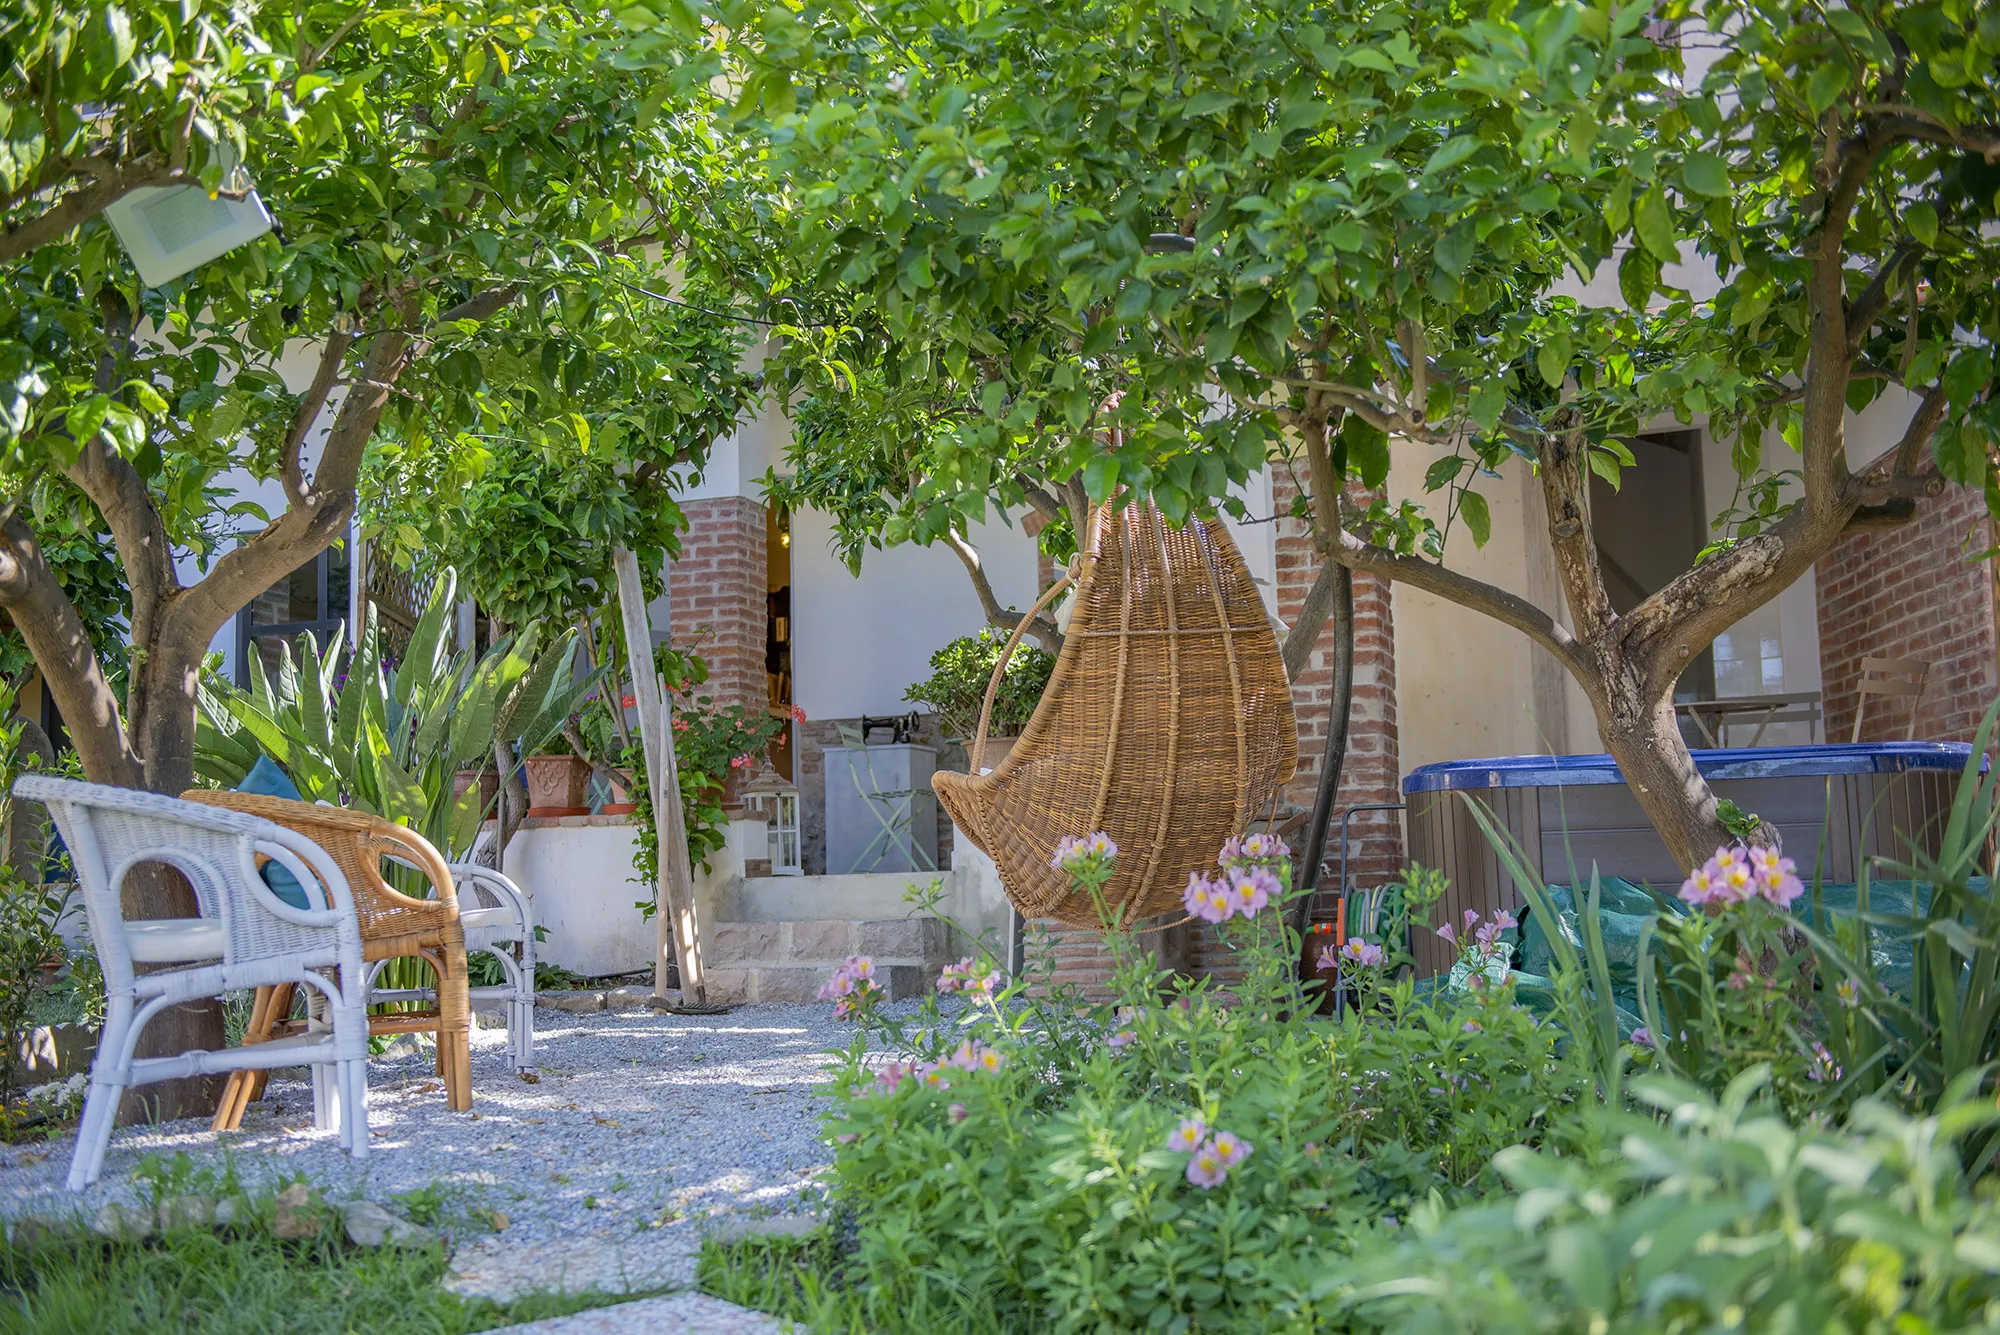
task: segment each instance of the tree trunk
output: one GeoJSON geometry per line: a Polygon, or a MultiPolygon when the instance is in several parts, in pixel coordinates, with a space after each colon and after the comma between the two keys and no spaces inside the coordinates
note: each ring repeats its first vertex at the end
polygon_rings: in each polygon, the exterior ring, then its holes
{"type": "MultiPolygon", "coordinates": [[[[1586,683],[1601,735],[1633,795],[1683,872],[1692,871],[1733,838],[1719,820],[1715,795],[1697,769],[1680,729],[1670,694],[1648,702],[1639,683],[1643,674],[1630,664],[1615,663],[1602,675],[1608,685],[1600,691],[1586,683]]],[[[1578,867],[1575,874],[1588,876],[1589,867],[1578,867]]]]}
{"type": "MultiPolygon", "coordinates": [[[[129,692],[131,734],[137,741],[147,790],[175,797],[192,785],[196,673],[186,654],[169,645],[158,645],[134,673],[129,692]]],[[[137,1057],[170,1056],[197,1049],[216,1050],[227,1045],[221,1000],[207,997],[171,1008],[155,1017],[138,1036],[137,1057]]],[[[118,1120],[121,1125],[213,1115],[226,1076],[197,1076],[132,1088],[122,1100],[118,1120]]],[[[161,863],[134,868],[120,887],[123,915],[131,920],[198,916],[200,910],[191,886],[179,872],[161,863]]]]}

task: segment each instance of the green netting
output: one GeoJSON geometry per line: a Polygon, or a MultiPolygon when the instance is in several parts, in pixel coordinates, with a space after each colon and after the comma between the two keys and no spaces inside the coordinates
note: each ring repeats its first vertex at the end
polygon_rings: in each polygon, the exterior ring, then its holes
{"type": "MultiPolygon", "coordinates": [[[[1615,876],[1599,881],[1599,926],[1622,1037],[1640,1024],[1636,979],[1639,935],[1644,924],[1660,912],[1679,914],[1686,910],[1677,898],[1656,894],[1644,886],[1615,876]]],[[[1554,1007],[1555,953],[1542,917],[1523,909],[1514,959],[1518,997],[1533,1010],[1545,1014],[1554,1007]]],[[[1908,997],[1914,977],[1914,944],[1909,936],[1876,925],[1869,936],[1876,977],[1886,987],[1908,997]]],[[[1869,908],[1871,915],[1910,917],[1922,913],[1929,903],[1929,885],[1907,881],[1874,880],[1869,883],[1869,908]]],[[[1588,951],[1578,925],[1577,893],[1567,885],[1550,885],[1547,892],[1564,934],[1581,955],[1588,951]]],[[[1853,918],[1858,908],[1858,886],[1852,882],[1821,885],[1816,893],[1820,910],[1831,919],[1853,918]]],[[[1793,905],[1794,914],[1809,920],[1814,912],[1814,894],[1810,891],[1793,905]]],[[[1976,894],[1988,892],[1984,877],[1971,882],[1976,894]]]]}

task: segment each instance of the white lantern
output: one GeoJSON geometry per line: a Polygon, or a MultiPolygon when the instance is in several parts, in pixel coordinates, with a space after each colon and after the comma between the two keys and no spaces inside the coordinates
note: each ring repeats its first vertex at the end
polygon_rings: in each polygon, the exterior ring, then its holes
{"type": "Polygon", "coordinates": [[[775,875],[803,875],[800,853],[799,809],[800,790],[765,764],[755,779],[741,791],[744,807],[767,821],[771,872],[775,875]]]}

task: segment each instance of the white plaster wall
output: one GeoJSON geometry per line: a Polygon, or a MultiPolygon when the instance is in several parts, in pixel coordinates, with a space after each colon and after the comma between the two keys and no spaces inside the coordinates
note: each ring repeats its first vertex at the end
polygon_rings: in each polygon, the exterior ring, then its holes
{"type": "MultiPolygon", "coordinates": [[[[823,512],[803,511],[792,516],[792,607],[794,622],[795,701],[810,718],[845,718],[908,712],[903,692],[913,683],[929,675],[929,656],[953,638],[978,632],[986,623],[968,574],[948,547],[907,545],[867,552],[859,576],[852,575],[831,549],[832,522],[823,512]]],[[[970,530],[999,601],[1026,611],[1036,597],[1036,545],[1020,526],[992,518],[970,530]]]]}
{"type": "MultiPolygon", "coordinates": [[[[1392,586],[1401,767],[1404,774],[1424,764],[1467,757],[1543,753],[1573,745],[1566,699],[1545,681],[1538,693],[1534,647],[1524,634],[1497,621],[1401,583],[1392,586]]],[[[1461,525],[1450,534],[1446,549],[1446,566],[1547,605],[1550,601],[1533,564],[1544,557],[1533,546],[1533,534],[1542,528],[1538,485],[1524,466],[1480,481],[1492,518],[1491,538],[1484,548],[1476,548],[1461,525]]],[[[1423,498],[1423,473],[1441,451],[1400,441],[1391,453],[1390,495],[1423,498]]],[[[1437,494],[1427,498],[1442,523],[1437,494]]]]}
{"type": "MultiPolygon", "coordinates": [[[[230,503],[247,499],[259,505],[274,520],[288,507],[282,487],[276,479],[258,480],[239,468],[223,474],[218,484],[232,493],[230,503]]],[[[285,348],[276,368],[289,391],[300,394],[310,385],[321,355],[319,342],[298,341],[285,348]]],[[[302,458],[309,472],[316,464],[346,391],[336,388],[308,433],[302,458]]],[[[236,624],[233,616],[213,638],[209,650],[223,655],[223,675],[233,680],[236,667],[236,624]]],[[[176,553],[176,568],[183,585],[198,581],[204,573],[192,554],[181,552],[176,553]]],[[[262,527],[253,516],[235,520],[239,538],[253,537],[262,527]]],[[[222,543],[217,555],[237,545],[233,538],[222,543]]]]}
{"type": "Polygon", "coordinates": [[[656,928],[643,918],[635,903],[649,897],[649,889],[632,879],[637,827],[624,824],[528,827],[517,831],[508,844],[503,871],[531,896],[536,923],[546,929],[547,937],[537,945],[538,958],[589,978],[651,969],[656,928]]]}

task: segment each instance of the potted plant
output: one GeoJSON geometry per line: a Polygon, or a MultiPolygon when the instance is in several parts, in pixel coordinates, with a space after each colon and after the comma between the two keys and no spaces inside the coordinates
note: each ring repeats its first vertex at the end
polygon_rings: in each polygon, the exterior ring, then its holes
{"type": "MultiPolygon", "coordinates": [[[[946,739],[970,748],[976,734],[984,698],[1008,636],[991,628],[952,640],[931,656],[932,676],[908,688],[904,699],[937,713],[946,739]]],[[[995,767],[1019,737],[1040,700],[1054,668],[1054,656],[1035,646],[1020,644],[1009,659],[990,717],[982,768],[995,767]]]]}
{"type": "Polygon", "coordinates": [[[541,752],[526,757],[523,763],[530,802],[528,816],[545,818],[589,814],[587,800],[592,768],[587,760],[575,754],[566,741],[559,735],[550,740],[541,752]]]}

